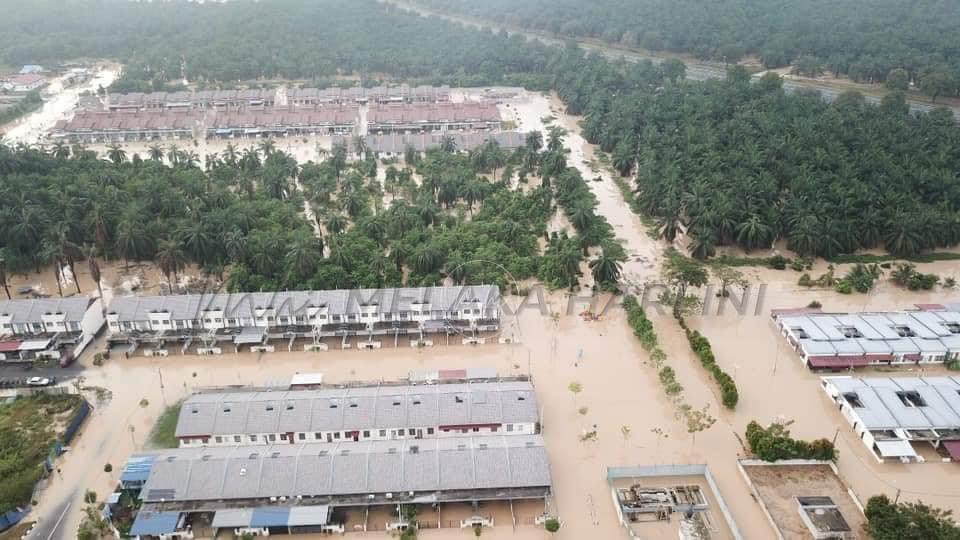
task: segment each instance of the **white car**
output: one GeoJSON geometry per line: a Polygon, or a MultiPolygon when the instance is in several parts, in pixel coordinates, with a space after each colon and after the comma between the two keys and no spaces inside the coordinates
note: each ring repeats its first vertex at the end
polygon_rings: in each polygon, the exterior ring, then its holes
{"type": "Polygon", "coordinates": [[[53,383],[52,382],[51,379],[44,377],[32,377],[27,380],[27,385],[32,386],[47,386],[53,383]]]}

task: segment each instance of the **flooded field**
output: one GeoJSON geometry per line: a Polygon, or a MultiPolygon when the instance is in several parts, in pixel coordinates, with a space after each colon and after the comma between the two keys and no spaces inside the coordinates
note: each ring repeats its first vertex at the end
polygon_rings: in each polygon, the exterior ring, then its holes
{"type": "MultiPolygon", "coordinates": [[[[551,462],[555,493],[548,509],[564,523],[558,539],[610,539],[627,537],[617,521],[604,472],[608,466],[706,463],[710,468],[741,532],[747,538],[770,538],[774,534],[739,473],[735,459],[747,454],[740,439],[747,423],[791,420],[794,436],[837,438],[840,474],[863,503],[873,494],[884,493],[960,511],[960,486],[942,480],[958,471],[956,463],[928,463],[919,465],[877,464],[819,389],[819,377],[807,371],[773,329],[768,315],[771,308],[799,307],[817,299],[828,312],[906,309],[919,302],[960,301],[954,291],[908,292],[895,287],[884,277],[872,293],[847,295],[797,287],[798,272],[745,268],[744,272],[754,284],[765,284],[761,300],[758,291],[742,317],[729,304],[721,315],[716,301],[711,312],[689,318],[689,324],[710,338],[720,366],[734,377],[741,393],[736,411],[721,408],[714,383],[693,355],[679,326],[665,311],[648,310],[689,405],[707,409],[718,423],[694,437],[664,394],[652,363],[628,328],[622,310],[612,306],[599,321],[586,321],[576,315],[588,307],[588,299],[571,300],[562,293],[547,294],[543,305],[533,296],[518,314],[516,335],[522,336],[522,344],[467,346],[453,344],[420,349],[401,346],[368,351],[351,349],[309,353],[277,347],[277,353],[230,353],[215,357],[176,355],[166,358],[114,357],[99,368],[90,366],[91,356],[85,354],[87,395],[96,408],[77,443],[64,458],[61,471],[40,498],[37,516],[47,516],[67,499],[75,502],[64,518],[66,531],[74,531],[80,516],[82,490],[94,489],[102,499],[112,490],[126,457],[143,448],[148,433],[165,407],[202,388],[221,385],[245,385],[284,381],[297,372],[323,372],[328,382],[402,378],[412,370],[494,366],[500,375],[531,374],[543,412],[543,432],[551,462]],[[103,472],[106,462],[113,466],[112,473],[103,472]]],[[[624,266],[627,280],[636,283],[657,278],[657,261],[665,244],[650,238],[640,221],[624,203],[610,174],[592,169],[593,149],[578,135],[577,118],[561,114],[557,99],[527,92],[500,107],[520,130],[543,129],[547,116],[570,131],[566,139],[570,163],[581,171],[599,200],[598,212],[607,217],[631,258],[624,266]]],[[[125,272],[121,261],[105,266],[105,282],[118,288],[142,270],[141,294],[155,294],[164,278],[149,265],[125,272]]],[[[547,539],[548,534],[530,523],[530,510],[516,527],[496,516],[496,527],[482,531],[484,538],[547,539]]],[[[52,270],[13,279],[14,286],[39,284],[48,293],[57,294],[52,270]]],[[[277,148],[288,150],[299,143],[298,159],[312,159],[319,141],[278,141],[277,148]]],[[[956,261],[921,265],[918,269],[947,277],[959,273],[956,261]]],[[[472,530],[430,529],[421,532],[423,538],[469,538],[472,530]]],[[[95,291],[83,264],[77,266],[82,292],[95,291]]],[[[384,532],[350,533],[358,537],[384,537],[384,532]]],[[[818,262],[811,275],[822,273],[827,264],[818,262]]],[[[557,217],[556,228],[566,225],[557,217]]]]}

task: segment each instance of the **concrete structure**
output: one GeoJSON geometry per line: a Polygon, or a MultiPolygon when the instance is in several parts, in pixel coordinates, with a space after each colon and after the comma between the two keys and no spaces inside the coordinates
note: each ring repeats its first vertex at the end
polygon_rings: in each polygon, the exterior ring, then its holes
{"type": "Polygon", "coordinates": [[[250,90],[213,90],[193,92],[188,91],[116,94],[109,94],[106,105],[109,111],[142,112],[184,111],[261,109],[273,107],[276,103],[274,90],[248,89],[250,90]]]}
{"type": "Polygon", "coordinates": [[[883,377],[863,378],[847,376],[833,376],[821,378],[822,389],[838,407],[841,414],[851,425],[858,437],[880,462],[890,458],[905,462],[922,462],[926,459],[916,452],[924,447],[934,449],[945,459],[960,460],[960,377],[883,377]]]}
{"type": "MultiPolygon", "coordinates": [[[[676,530],[669,533],[672,537],[695,538],[696,521],[711,531],[711,538],[729,538],[739,540],[743,538],[709,468],[703,464],[680,464],[674,465],[607,467],[607,480],[618,521],[623,526],[630,538],[651,538],[649,530],[643,528],[643,522],[675,522],[671,517],[674,512],[682,514],[676,530]],[[717,519],[712,512],[719,512],[722,517],[717,519]],[[681,485],[676,482],[688,480],[681,485]]],[[[661,530],[659,537],[666,538],[666,531],[661,530]]]]}
{"type": "Polygon", "coordinates": [[[224,528],[236,534],[250,533],[343,531],[342,524],[329,522],[336,508],[394,507],[399,504],[436,504],[466,502],[544,499],[551,493],[551,475],[543,440],[537,435],[511,437],[501,436],[443,438],[399,441],[346,442],[320,446],[308,444],[250,447],[177,449],[133,457],[131,475],[126,469],[120,479],[125,489],[138,489],[143,506],[139,514],[166,511],[164,534],[187,533],[193,516],[213,513],[213,535],[224,528]]]}
{"type": "Polygon", "coordinates": [[[412,385],[400,383],[286,391],[230,391],[201,393],[190,396],[181,407],[176,432],[181,447],[200,446],[222,446],[315,443],[329,444],[344,441],[423,439],[487,434],[528,435],[539,432],[539,410],[532,384],[523,378],[479,382],[412,385]]]}
{"type": "Polygon", "coordinates": [[[856,538],[856,536],[845,519],[837,506],[830,497],[820,496],[809,496],[805,497],[797,497],[798,512],[802,521],[815,540],[844,540],[856,538]]]}
{"type": "Polygon", "coordinates": [[[925,306],[923,310],[881,313],[831,314],[810,310],[776,310],[771,314],[780,333],[799,354],[804,365],[816,369],[840,369],[882,364],[891,365],[938,363],[960,359],[960,310],[950,306],[925,306]]]}
{"type": "MultiPolygon", "coordinates": [[[[380,158],[403,158],[408,148],[412,148],[419,156],[429,150],[441,147],[444,135],[437,133],[429,133],[407,134],[392,133],[381,135],[369,135],[363,138],[367,153],[371,152],[380,158]]],[[[495,141],[502,149],[512,150],[525,145],[526,134],[513,131],[504,132],[454,133],[446,136],[452,137],[456,150],[468,152],[477,148],[491,140],[495,141]]],[[[352,159],[359,159],[360,155],[354,147],[353,139],[349,137],[336,137],[333,143],[346,145],[348,149],[348,156],[352,159]]]]}
{"type": "Polygon", "coordinates": [[[0,82],[0,88],[10,92],[19,93],[26,93],[32,91],[37,90],[46,84],[46,79],[41,75],[32,73],[30,74],[19,74],[11,76],[0,82]]]}
{"type": "Polygon", "coordinates": [[[104,323],[99,300],[86,297],[10,300],[0,301],[0,360],[13,361],[41,358],[60,359],[67,354],[76,355],[91,342],[104,323]]]}
{"type": "Polygon", "coordinates": [[[238,348],[247,345],[258,350],[270,350],[270,340],[284,340],[291,351],[296,339],[313,340],[303,347],[307,350],[324,350],[323,338],[341,338],[345,344],[348,337],[356,336],[368,339],[357,346],[372,348],[380,347],[375,337],[392,337],[396,345],[401,336],[411,337],[411,344],[423,344],[427,334],[463,334],[465,342],[474,342],[482,332],[496,331],[499,327],[499,288],[495,286],[466,286],[393,289],[371,289],[161,296],[155,297],[116,297],[111,303],[107,316],[111,343],[131,344],[130,354],[141,345],[147,344],[164,356],[168,344],[182,344],[183,352],[193,343],[203,343],[204,350],[218,355],[224,342],[238,348]]]}
{"type": "Polygon", "coordinates": [[[367,131],[372,134],[395,133],[415,133],[472,130],[499,130],[503,123],[495,103],[437,103],[435,104],[419,104],[398,106],[388,105],[371,107],[367,115],[367,131]]]}

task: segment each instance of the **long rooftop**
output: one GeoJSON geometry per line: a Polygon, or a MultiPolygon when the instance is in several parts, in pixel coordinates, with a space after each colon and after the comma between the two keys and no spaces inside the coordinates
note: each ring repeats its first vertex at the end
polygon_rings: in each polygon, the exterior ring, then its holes
{"type": "Polygon", "coordinates": [[[255,447],[176,449],[156,453],[142,495],[144,502],[222,502],[280,497],[301,497],[308,498],[416,492],[438,495],[447,491],[535,488],[550,488],[551,478],[547,456],[541,436],[487,436],[399,441],[381,441],[334,443],[327,445],[302,444],[255,447]]]}
{"type": "Polygon", "coordinates": [[[263,293],[244,293],[158,296],[148,297],[135,296],[114,298],[109,306],[108,315],[115,315],[120,322],[144,321],[149,319],[149,313],[168,312],[174,320],[200,319],[205,311],[223,311],[226,317],[255,317],[257,309],[273,309],[276,315],[303,315],[311,308],[326,308],[330,314],[359,314],[363,305],[375,313],[391,313],[411,311],[415,303],[429,304],[431,311],[456,311],[468,307],[488,310],[483,315],[488,316],[496,311],[500,298],[498,286],[479,285],[475,286],[337,290],[325,291],[298,291],[263,293]]]}
{"type": "Polygon", "coordinates": [[[878,313],[842,314],[816,313],[795,314],[789,313],[777,316],[778,324],[789,333],[791,341],[809,357],[860,356],[869,361],[892,360],[897,356],[918,361],[922,355],[945,355],[949,353],[960,353],[960,312],[941,305],[939,309],[878,313]]]}
{"type": "Polygon", "coordinates": [[[77,296],[65,298],[32,299],[10,300],[0,300],[0,317],[10,316],[13,323],[42,323],[42,315],[63,314],[66,322],[80,322],[93,300],[88,297],[77,296]]]}
{"type": "Polygon", "coordinates": [[[525,381],[499,381],[436,384],[373,386],[311,390],[205,393],[195,394],[187,399],[181,409],[176,431],[176,437],[188,437],[237,434],[304,433],[348,430],[518,423],[533,423],[539,421],[539,411],[532,383],[525,381]]]}
{"type": "Polygon", "coordinates": [[[960,377],[928,377],[864,378],[845,376],[822,377],[824,384],[835,388],[859,416],[863,426],[870,430],[888,430],[901,429],[916,430],[925,429],[948,430],[960,429],[960,377]]]}

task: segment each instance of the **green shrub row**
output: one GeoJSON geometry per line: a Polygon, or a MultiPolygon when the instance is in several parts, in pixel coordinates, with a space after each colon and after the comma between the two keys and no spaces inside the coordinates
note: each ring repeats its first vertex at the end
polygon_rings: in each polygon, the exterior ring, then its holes
{"type": "Polygon", "coordinates": [[[826,439],[819,439],[812,441],[797,440],[790,437],[790,433],[785,424],[779,423],[773,423],[765,429],[755,421],[751,421],[746,428],[746,437],[752,453],[761,459],[770,462],[790,459],[835,460],[837,456],[834,445],[826,439]]]}
{"type": "Polygon", "coordinates": [[[734,381],[717,363],[709,340],[697,331],[689,328],[681,316],[679,321],[686,334],[689,345],[695,353],[704,367],[709,371],[720,388],[722,404],[729,409],[735,408],[739,398],[738,390],[734,381]]]}
{"type": "Polygon", "coordinates": [[[624,298],[624,307],[628,315],[628,323],[644,349],[649,352],[651,358],[657,370],[658,377],[668,397],[680,400],[680,395],[683,391],[683,387],[676,379],[676,374],[672,367],[664,365],[666,360],[666,355],[658,345],[658,338],[652,323],[646,316],[642,307],[633,295],[629,295],[624,298]]]}

